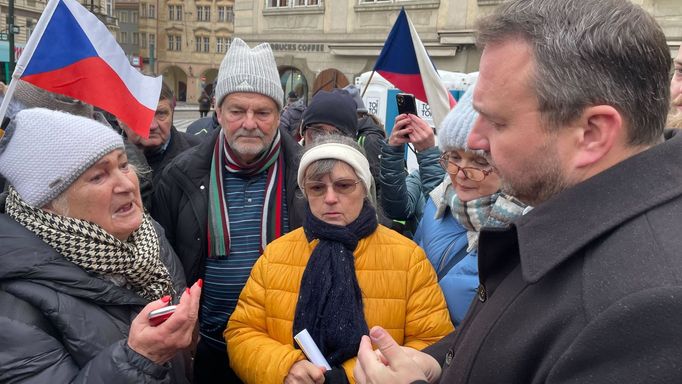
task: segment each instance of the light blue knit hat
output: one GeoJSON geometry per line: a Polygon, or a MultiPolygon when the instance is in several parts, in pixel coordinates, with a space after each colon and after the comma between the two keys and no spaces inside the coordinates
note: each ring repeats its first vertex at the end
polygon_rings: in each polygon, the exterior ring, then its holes
{"type": "Polygon", "coordinates": [[[467,139],[479,114],[474,110],[472,102],[473,100],[473,93],[475,86],[475,82],[473,82],[459,100],[456,105],[446,116],[440,127],[437,131],[440,151],[444,153],[454,150],[463,149],[466,151],[471,151],[467,145],[467,139]]]}
{"type": "Polygon", "coordinates": [[[124,149],[122,137],[110,128],[94,120],[62,112],[39,108],[32,108],[18,112],[8,127],[5,135],[0,141],[0,172],[17,191],[24,201],[33,207],[41,208],[65,191],[79,176],[100,159],[115,149],[124,149]]]}

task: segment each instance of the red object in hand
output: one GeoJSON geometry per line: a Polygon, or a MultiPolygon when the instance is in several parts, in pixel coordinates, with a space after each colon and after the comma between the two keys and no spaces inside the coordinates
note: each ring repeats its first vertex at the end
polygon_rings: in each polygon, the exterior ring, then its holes
{"type": "Polygon", "coordinates": [[[149,322],[151,326],[157,326],[165,321],[173,314],[176,309],[175,304],[170,306],[164,307],[153,311],[148,314],[149,322]]]}

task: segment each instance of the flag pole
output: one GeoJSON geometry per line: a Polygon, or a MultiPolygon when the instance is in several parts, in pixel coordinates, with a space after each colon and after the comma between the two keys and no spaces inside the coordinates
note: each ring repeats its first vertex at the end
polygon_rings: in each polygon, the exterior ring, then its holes
{"type": "Polygon", "coordinates": [[[367,89],[370,84],[372,79],[375,72],[374,70],[373,70],[361,94],[361,97],[364,97],[364,95],[367,89]]]}
{"type": "Polygon", "coordinates": [[[47,5],[43,13],[38,21],[34,30],[29,38],[23,51],[16,64],[9,84],[5,92],[0,109],[0,123],[4,120],[8,107],[16,87],[17,82],[22,75],[35,50],[38,43],[42,37],[49,22],[60,0],[50,0],[47,5]]]}

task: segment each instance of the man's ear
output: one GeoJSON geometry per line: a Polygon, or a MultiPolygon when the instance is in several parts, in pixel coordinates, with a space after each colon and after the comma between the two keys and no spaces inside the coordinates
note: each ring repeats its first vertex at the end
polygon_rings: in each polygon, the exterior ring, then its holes
{"type": "Polygon", "coordinates": [[[574,166],[577,168],[589,167],[602,161],[614,150],[619,151],[621,146],[625,145],[627,141],[627,134],[621,115],[614,107],[607,105],[598,105],[585,108],[578,121],[577,142],[577,152],[574,158],[574,166]]]}

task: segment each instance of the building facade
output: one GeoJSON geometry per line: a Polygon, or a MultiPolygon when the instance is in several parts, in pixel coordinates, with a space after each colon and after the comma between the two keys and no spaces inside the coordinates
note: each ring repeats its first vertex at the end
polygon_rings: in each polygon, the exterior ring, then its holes
{"type": "Polygon", "coordinates": [[[233,0],[212,0],[185,1],[179,0],[156,1],[140,0],[139,5],[139,47],[143,73],[162,75],[165,83],[170,86],[179,101],[196,103],[202,91],[211,94],[214,81],[217,75],[218,69],[231,40],[234,24],[233,0]]]}
{"type": "MultiPolygon", "coordinates": [[[[252,45],[262,42],[269,42],[274,50],[285,92],[293,91],[308,98],[318,90],[344,86],[355,81],[359,75],[372,69],[387,36],[402,7],[406,10],[432,60],[438,69],[456,72],[472,72],[477,70],[481,52],[474,44],[474,27],[477,18],[490,12],[503,1],[499,0],[334,0],[235,0],[235,24],[234,35],[243,39],[252,45]]],[[[655,16],[664,29],[674,55],[682,39],[682,2],[678,0],[633,0],[655,16]]]]}

